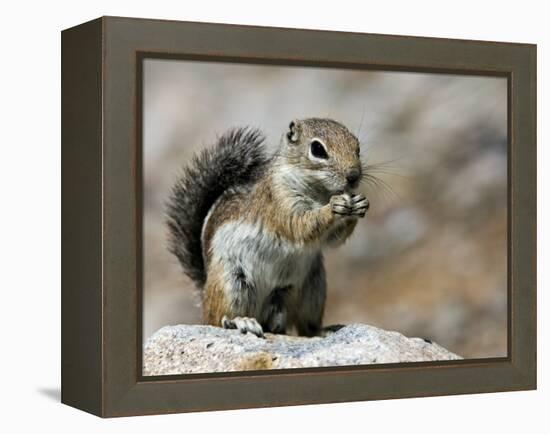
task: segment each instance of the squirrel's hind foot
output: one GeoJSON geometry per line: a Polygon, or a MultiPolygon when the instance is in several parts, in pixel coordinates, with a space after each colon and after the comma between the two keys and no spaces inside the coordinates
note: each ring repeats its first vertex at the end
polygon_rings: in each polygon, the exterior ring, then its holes
{"type": "Polygon", "coordinates": [[[225,329],[238,329],[241,333],[245,334],[249,332],[257,336],[258,337],[263,338],[264,336],[262,327],[259,323],[255,318],[245,317],[236,317],[232,319],[227,318],[227,316],[223,316],[221,322],[221,326],[225,329]]]}
{"type": "Polygon", "coordinates": [[[322,327],[320,335],[324,337],[328,336],[336,332],[345,327],[345,325],[339,324],[335,324],[331,325],[322,327]]]}

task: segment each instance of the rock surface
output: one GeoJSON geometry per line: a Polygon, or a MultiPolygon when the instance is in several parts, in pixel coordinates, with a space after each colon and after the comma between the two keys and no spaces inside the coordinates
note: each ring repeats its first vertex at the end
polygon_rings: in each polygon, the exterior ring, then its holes
{"type": "Polygon", "coordinates": [[[163,327],[150,337],[144,345],[144,375],[172,375],[177,374],[290,368],[334,366],[385,363],[451,360],[462,358],[438,345],[419,338],[408,338],[397,332],[387,331],[371,326],[353,323],[324,338],[318,337],[310,338],[281,335],[266,334],[266,338],[262,339],[250,334],[242,334],[236,330],[226,330],[217,327],[197,325],[180,325],[163,327]]]}

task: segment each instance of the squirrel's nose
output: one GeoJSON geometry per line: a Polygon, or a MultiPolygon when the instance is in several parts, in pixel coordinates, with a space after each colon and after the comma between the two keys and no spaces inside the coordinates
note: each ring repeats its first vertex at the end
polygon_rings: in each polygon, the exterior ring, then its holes
{"type": "Polygon", "coordinates": [[[360,172],[358,169],[354,168],[355,169],[350,169],[346,174],[345,176],[348,183],[350,184],[354,184],[359,180],[360,176],[360,172]]]}

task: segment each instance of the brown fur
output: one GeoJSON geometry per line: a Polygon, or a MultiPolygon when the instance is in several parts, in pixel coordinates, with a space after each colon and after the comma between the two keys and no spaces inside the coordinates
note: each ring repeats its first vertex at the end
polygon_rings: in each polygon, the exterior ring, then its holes
{"type": "MultiPolygon", "coordinates": [[[[219,326],[224,314],[229,318],[249,315],[248,311],[242,311],[235,302],[227,299],[226,285],[231,284],[226,281],[231,265],[217,263],[212,254],[211,247],[216,231],[226,223],[238,221],[258,225],[278,239],[297,245],[319,250],[325,245],[339,245],[351,235],[357,223],[357,217],[334,214],[331,200],[347,188],[346,173],[352,169],[361,167],[358,154],[359,144],[356,138],[341,124],[328,120],[309,119],[305,121],[297,121],[292,131],[294,143],[285,143],[265,175],[253,185],[226,191],[215,205],[204,227],[202,241],[203,253],[207,274],[203,298],[203,318],[205,323],[219,326]],[[328,173],[325,185],[315,178],[311,182],[314,186],[311,191],[299,191],[279,176],[287,168],[297,169],[301,173],[328,173]],[[330,165],[310,159],[307,153],[311,137],[321,139],[331,156],[330,165]]],[[[321,255],[320,261],[311,272],[306,288],[290,288],[284,299],[288,325],[295,324],[300,335],[314,335],[320,332],[325,300],[325,280],[321,255]]]]}
{"type": "Polygon", "coordinates": [[[229,313],[229,305],[224,292],[223,267],[220,263],[214,266],[210,266],[207,279],[204,290],[202,308],[203,306],[203,323],[218,326],[220,325],[222,317],[229,313]]]}
{"type": "Polygon", "coordinates": [[[334,227],[330,232],[327,238],[328,244],[337,246],[349,238],[353,232],[357,224],[358,220],[355,218],[351,218],[345,220],[334,227]]]}
{"type": "Polygon", "coordinates": [[[251,206],[248,217],[252,221],[259,219],[265,224],[266,228],[276,235],[293,243],[304,244],[315,242],[321,239],[323,234],[328,230],[335,221],[335,217],[328,204],[320,208],[302,211],[293,209],[292,201],[288,200],[288,192],[278,191],[272,185],[272,179],[268,178],[259,184],[249,200],[251,206]]]}
{"type": "Polygon", "coordinates": [[[216,230],[222,225],[227,222],[234,221],[247,215],[247,194],[246,190],[241,190],[237,191],[228,191],[221,197],[218,204],[219,206],[214,205],[215,208],[205,225],[202,241],[203,253],[207,267],[210,256],[210,245],[216,230]]]}

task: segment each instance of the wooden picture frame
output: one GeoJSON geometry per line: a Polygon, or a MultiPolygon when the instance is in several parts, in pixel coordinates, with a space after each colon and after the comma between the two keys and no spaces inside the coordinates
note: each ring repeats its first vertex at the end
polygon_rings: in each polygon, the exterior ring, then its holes
{"type": "Polygon", "coordinates": [[[536,383],[536,45],[334,32],[105,17],[62,31],[62,403],[105,417],[381,399],[535,389],[536,383]],[[142,59],[150,57],[206,60],[285,65],[310,65],[347,68],[485,75],[507,77],[508,88],[508,356],[502,358],[398,364],[145,377],[141,376],[141,265],[141,73],[142,59]]]}

